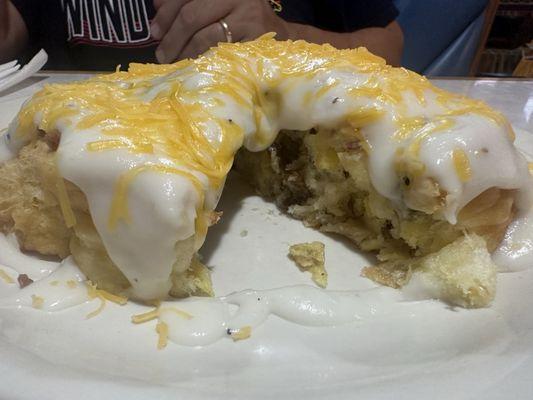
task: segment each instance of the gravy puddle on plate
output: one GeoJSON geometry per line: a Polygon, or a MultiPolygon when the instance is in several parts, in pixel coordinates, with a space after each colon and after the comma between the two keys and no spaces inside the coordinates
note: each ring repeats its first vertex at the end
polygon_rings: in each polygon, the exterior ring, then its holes
{"type": "MultiPolygon", "coordinates": [[[[376,317],[399,312],[409,304],[413,305],[417,302],[404,302],[400,291],[385,287],[356,291],[329,291],[306,285],[296,285],[266,290],[245,290],[215,298],[192,298],[162,302],[156,309],[140,314],[133,315],[133,321],[139,323],[158,318],[158,330],[161,335],[178,344],[189,346],[201,346],[213,343],[223,338],[245,339],[272,314],[293,323],[306,326],[337,326],[359,321],[366,321],[376,317]]],[[[23,254],[16,248],[15,239],[0,235],[0,263],[4,272],[12,279],[0,288],[0,309],[32,307],[43,312],[52,313],[79,306],[97,299],[102,303],[86,317],[96,316],[102,309],[107,296],[95,296],[95,288],[91,286],[70,257],[59,263],[38,260],[23,254]],[[34,282],[20,290],[17,281],[18,274],[27,274],[34,282]]],[[[130,310],[126,305],[123,310],[126,314],[130,310]]]]}

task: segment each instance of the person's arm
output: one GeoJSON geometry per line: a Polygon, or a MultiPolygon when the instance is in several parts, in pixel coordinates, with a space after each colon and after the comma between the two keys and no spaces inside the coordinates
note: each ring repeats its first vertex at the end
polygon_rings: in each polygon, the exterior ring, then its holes
{"type": "Polygon", "coordinates": [[[277,32],[277,39],[301,39],[317,43],[329,43],[338,48],[352,48],[363,46],[372,52],[385,58],[389,64],[399,65],[403,48],[403,34],[398,24],[393,22],[384,28],[367,28],[347,33],[339,33],[322,30],[312,26],[286,22],[275,14],[266,0],[219,0],[215,2],[208,0],[154,0],[157,13],[152,24],[152,37],[162,40],[156,52],[157,59],[164,64],[179,59],[195,57],[220,42],[226,41],[224,31],[219,22],[222,18],[231,30],[234,41],[252,40],[267,32],[277,32]]]}
{"type": "Polygon", "coordinates": [[[17,57],[26,47],[29,41],[28,30],[22,17],[10,0],[0,0],[0,64],[11,60],[17,57]]]}
{"type": "Polygon", "coordinates": [[[394,21],[384,28],[373,27],[363,29],[348,33],[339,33],[327,31],[308,25],[288,23],[288,39],[303,39],[309,42],[321,44],[328,43],[340,49],[361,47],[365,47],[371,52],[384,58],[389,65],[400,66],[403,49],[403,33],[398,23],[394,21]]]}

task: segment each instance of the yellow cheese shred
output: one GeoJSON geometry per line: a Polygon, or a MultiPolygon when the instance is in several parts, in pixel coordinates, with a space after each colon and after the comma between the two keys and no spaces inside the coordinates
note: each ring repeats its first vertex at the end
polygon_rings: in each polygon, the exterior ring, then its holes
{"type": "Polygon", "coordinates": [[[385,114],[385,112],[376,108],[371,108],[367,109],[363,109],[357,110],[351,113],[347,116],[347,120],[353,128],[360,128],[367,125],[377,121],[385,114]]]}
{"type": "Polygon", "coordinates": [[[71,289],[73,289],[77,287],[77,282],[74,280],[68,280],[67,282],[66,280],[66,285],[71,289]]]}
{"type": "Polygon", "coordinates": [[[441,118],[439,119],[435,119],[433,122],[423,125],[422,129],[419,130],[415,138],[409,146],[408,151],[413,155],[418,156],[424,139],[428,138],[433,133],[445,131],[453,127],[455,123],[452,119],[448,118],[441,118]]]}
{"type": "Polygon", "coordinates": [[[119,305],[124,305],[128,302],[128,298],[123,296],[116,295],[104,290],[100,289],[98,289],[99,296],[103,297],[103,298],[112,302],[119,305]]]}
{"type": "Polygon", "coordinates": [[[131,321],[135,324],[141,324],[158,318],[159,314],[159,309],[157,308],[155,309],[145,313],[134,315],[131,317],[131,321]]]}
{"type": "Polygon", "coordinates": [[[157,346],[158,350],[160,350],[166,347],[168,342],[168,325],[164,322],[158,322],[156,326],[156,331],[158,335],[158,342],[157,346]]]}
{"type": "Polygon", "coordinates": [[[135,153],[142,153],[153,154],[154,149],[152,144],[148,143],[128,143],[124,140],[119,139],[115,140],[110,140],[91,142],[87,144],[87,150],[92,151],[101,151],[108,150],[119,149],[123,148],[135,153]]]}
{"type": "Polygon", "coordinates": [[[41,309],[43,307],[44,303],[44,298],[40,296],[36,295],[31,295],[32,301],[32,307],[37,309],[41,309]]]}
{"type": "Polygon", "coordinates": [[[106,300],[100,297],[97,297],[100,301],[98,308],[91,312],[86,315],[86,319],[90,319],[98,315],[102,312],[105,307],[106,302],[104,301],[106,300]]]}
{"type": "Polygon", "coordinates": [[[237,341],[247,339],[251,336],[252,328],[251,326],[244,326],[239,329],[231,331],[231,336],[234,341],[237,341]]]}
{"type": "Polygon", "coordinates": [[[98,308],[86,315],[86,319],[92,318],[100,314],[104,310],[106,303],[106,299],[117,304],[122,305],[126,304],[128,299],[125,297],[112,294],[102,289],[98,289],[96,285],[90,281],[87,281],[87,290],[89,299],[93,299],[98,298],[100,301],[98,308]]]}
{"type": "Polygon", "coordinates": [[[172,312],[185,319],[192,319],[193,317],[192,315],[184,311],[178,309],[174,307],[159,308],[159,306],[153,310],[149,311],[145,313],[134,315],[132,316],[131,321],[135,324],[141,324],[158,318],[161,312],[166,311],[172,312]]]}
{"type": "Polygon", "coordinates": [[[453,163],[456,173],[459,178],[461,182],[466,182],[470,180],[472,176],[471,166],[467,155],[464,150],[460,149],[455,149],[452,155],[453,163]]]}
{"type": "MultiPolygon", "coordinates": [[[[170,307],[160,308],[158,304],[156,308],[147,312],[131,316],[131,322],[135,324],[142,324],[159,318],[161,312],[166,311],[172,312],[185,319],[191,319],[194,317],[192,315],[184,311],[178,309],[174,307],[170,307]]],[[[156,327],[156,331],[158,335],[158,343],[157,348],[160,350],[166,347],[168,342],[168,335],[169,329],[167,324],[162,321],[158,321],[156,327]]]]}
{"type": "Polygon", "coordinates": [[[7,274],[4,270],[0,268],[0,278],[4,280],[7,284],[12,284],[16,282],[11,277],[11,276],[7,274]]]}
{"type": "Polygon", "coordinates": [[[324,96],[329,90],[333,88],[339,84],[339,80],[331,80],[317,90],[315,91],[309,91],[304,94],[303,99],[303,104],[304,106],[308,106],[310,105],[312,101],[316,101],[317,100],[324,96]]]}
{"type": "Polygon", "coordinates": [[[400,118],[397,122],[397,129],[392,137],[400,141],[403,141],[416,132],[422,129],[427,123],[426,118],[416,117],[410,117],[406,118],[400,118]]]}
{"type": "Polygon", "coordinates": [[[127,190],[132,181],[141,173],[151,171],[162,173],[180,175],[185,177],[192,183],[196,190],[199,198],[198,205],[196,210],[195,229],[197,240],[203,238],[207,232],[208,226],[208,216],[204,209],[205,193],[203,189],[203,185],[197,177],[191,173],[171,167],[155,164],[144,164],[144,165],[131,169],[127,173],[122,175],[117,182],[112,202],[108,225],[111,230],[115,230],[119,220],[130,221],[127,190]]]}
{"type": "Polygon", "coordinates": [[[204,195],[203,186],[199,179],[191,173],[171,167],[155,164],[145,164],[138,167],[133,168],[121,176],[116,184],[115,193],[112,201],[111,210],[109,221],[109,226],[112,230],[116,228],[118,221],[122,219],[126,221],[130,219],[128,208],[128,201],[127,190],[132,181],[141,173],[150,171],[169,174],[174,174],[183,176],[189,179],[197,191],[200,199],[199,203],[203,209],[204,195]]]}

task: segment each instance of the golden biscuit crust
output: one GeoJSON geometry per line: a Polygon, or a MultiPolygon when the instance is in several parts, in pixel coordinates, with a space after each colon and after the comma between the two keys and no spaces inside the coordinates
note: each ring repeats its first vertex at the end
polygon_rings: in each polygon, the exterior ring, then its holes
{"type": "MultiPolygon", "coordinates": [[[[76,221],[74,227],[68,227],[59,203],[59,175],[56,167],[55,156],[58,135],[40,133],[37,139],[22,148],[17,157],[0,165],[0,230],[5,233],[15,233],[22,250],[36,252],[42,255],[53,256],[63,259],[72,254],[80,269],[98,288],[120,295],[127,294],[130,283],[110,258],[106,249],[93,223],[86,198],[79,188],[66,180],[62,180],[76,221]]],[[[191,265],[184,273],[178,275],[174,273],[168,278],[174,283],[169,295],[179,297],[194,295],[213,295],[209,271],[203,264],[180,255],[193,253],[192,240],[176,243],[178,256],[175,265],[191,265]]]]}

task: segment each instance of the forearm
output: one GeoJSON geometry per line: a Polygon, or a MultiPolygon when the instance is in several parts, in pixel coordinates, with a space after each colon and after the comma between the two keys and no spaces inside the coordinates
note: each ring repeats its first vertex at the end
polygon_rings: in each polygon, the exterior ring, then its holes
{"type": "Polygon", "coordinates": [[[287,23],[288,39],[303,39],[307,41],[321,44],[328,43],[339,49],[354,48],[363,46],[373,53],[386,59],[389,64],[397,66],[401,64],[401,58],[403,50],[403,35],[401,29],[397,23],[393,22],[384,28],[367,28],[348,33],[340,33],[327,31],[307,25],[292,23],[287,23]]]}
{"type": "Polygon", "coordinates": [[[24,49],[27,45],[28,41],[28,32],[25,24],[17,10],[9,0],[0,0],[0,63],[5,62],[17,57],[24,49]]]}

